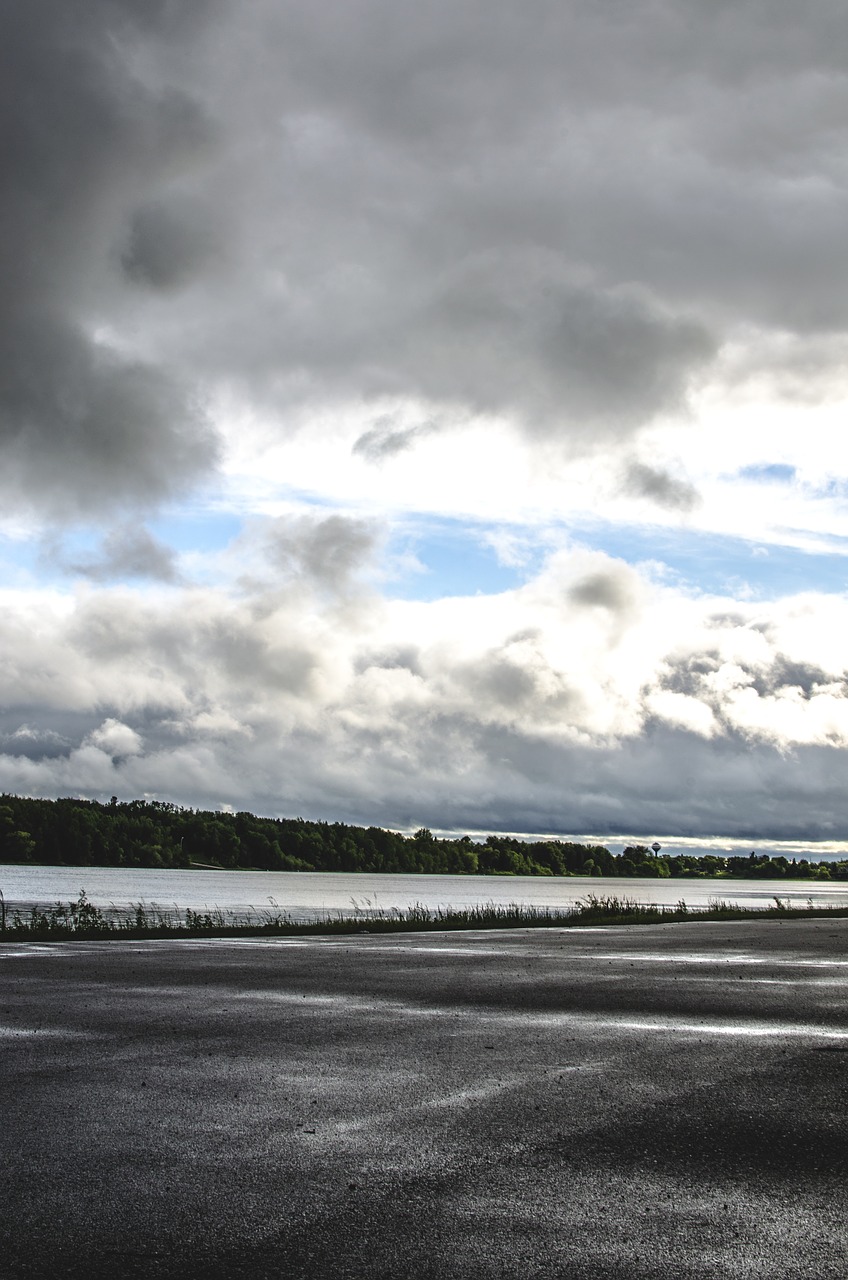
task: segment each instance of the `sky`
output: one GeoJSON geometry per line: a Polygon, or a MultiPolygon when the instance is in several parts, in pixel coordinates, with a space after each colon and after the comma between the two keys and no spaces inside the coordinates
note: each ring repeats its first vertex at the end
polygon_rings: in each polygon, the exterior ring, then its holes
{"type": "Polygon", "coordinates": [[[751,0],[450,0],[415,6],[403,0],[89,0],[83,7],[36,0],[4,8],[0,46],[2,285],[0,302],[0,792],[136,799],[416,829],[829,841],[848,839],[848,346],[848,33],[842,4],[751,0]]]}

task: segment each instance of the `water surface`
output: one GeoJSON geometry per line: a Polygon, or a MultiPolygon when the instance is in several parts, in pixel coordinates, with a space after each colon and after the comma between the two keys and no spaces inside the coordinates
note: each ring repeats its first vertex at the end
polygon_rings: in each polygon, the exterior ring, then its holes
{"type": "Polygon", "coordinates": [[[76,899],[82,889],[96,906],[124,910],[139,903],[167,911],[216,910],[237,915],[283,912],[302,922],[330,915],[388,911],[420,905],[430,910],[513,903],[540,908],[560,908],[572,905],[589,895],[625,897],[641,904],[674,905],[682,898],[690,907],[704,907],[717,898],[745,907],[769,907],[777,896],[790,905],[848,906],[848,882],[704,879],[635,879],[592,877],[555,878],[551,877],[419,875],[356,873],[174,870],[83,867],[0,866],[0,886],[9,907],[47,906],[76,899]]]}

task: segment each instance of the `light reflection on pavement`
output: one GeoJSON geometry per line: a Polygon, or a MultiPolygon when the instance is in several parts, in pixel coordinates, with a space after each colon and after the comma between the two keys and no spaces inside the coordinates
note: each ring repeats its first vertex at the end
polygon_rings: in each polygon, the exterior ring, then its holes
{"type": "Polygon", "coordinates": [[[588,1280],[840,1277],[848,1275],[848,1239],[842,1207],[848,1148],[845,1099],[848,1040],[848,921],[825,920],[339,938],[0,946],[3,978],[0,1037],[4,1212],[0,1217],[0,1272],[5,1280],[44,1280],[53,1277],[283,1277],[288,1280],[571,1277],[588,1280]]]}

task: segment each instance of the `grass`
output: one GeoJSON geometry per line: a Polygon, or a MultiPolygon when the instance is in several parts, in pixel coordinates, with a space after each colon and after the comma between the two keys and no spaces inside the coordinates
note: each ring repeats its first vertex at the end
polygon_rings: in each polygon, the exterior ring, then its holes
{"type": "Polygon", "coordinates": [[[8,909],[0,890],[0,939],[19,941],[118,938],[127,939],[270,936],[537,928],[552,928],[666,923],[710,920],[799,919],[821,917],[848,917],[848,907],[814,907],[810,899],[807,907],[791,907],[778,897],[768,909],[741,908],[723,900],[712,900],[706,908],[688,907],[682,899],[674,906],[641,905],[627,898],[587,896],[576,904],[562,909],[491,903],[461,909],[441,908],[431,910],[419,904],[403,909],[365,908],[353,902],[353,913],[330,914],[309,923],[296,920],[277,906],[246,914],[220,911],[167,911],[139,903],[127,911],[101,909],[89,901],[84,890],[73,903],[58,903],[50,908],[32,907],[28,912],[8,909]]]}

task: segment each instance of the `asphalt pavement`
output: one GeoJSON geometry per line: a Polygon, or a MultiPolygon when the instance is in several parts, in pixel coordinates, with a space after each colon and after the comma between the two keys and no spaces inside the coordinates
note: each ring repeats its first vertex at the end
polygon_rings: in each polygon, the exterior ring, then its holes
{"type": "Polygon", "coordinates": [[[584,1280],[847,1277],[846,1174],[848,1159],[848,920],[820,920],[314,938],[0,945],[0,1276],[13,1280],[59,1277],[264,1278],[287,1280],[575,1277],[584,1280]]]}

